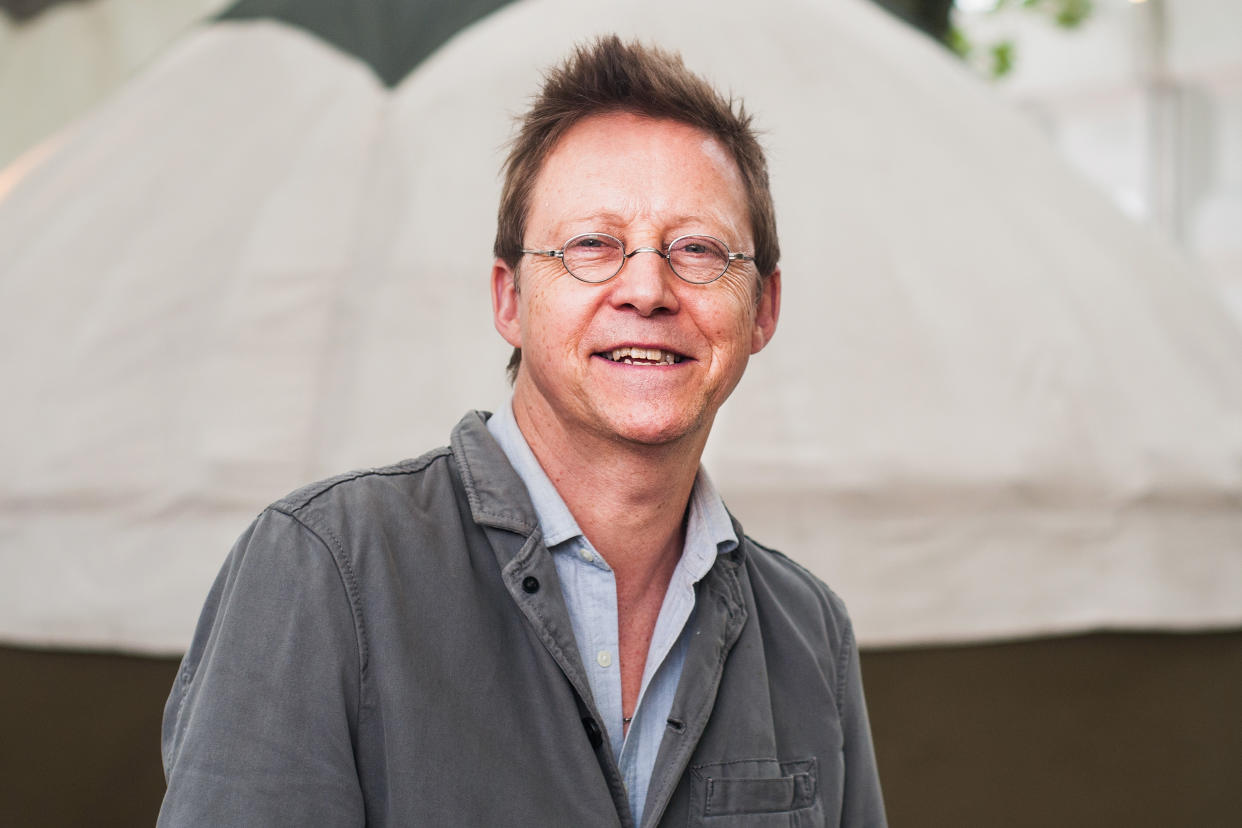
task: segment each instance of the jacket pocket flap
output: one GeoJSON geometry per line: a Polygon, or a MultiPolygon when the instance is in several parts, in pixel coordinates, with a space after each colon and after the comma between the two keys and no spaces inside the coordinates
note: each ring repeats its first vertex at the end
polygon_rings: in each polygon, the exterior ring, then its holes
{"type": "Polygon", "coordinates": [[[720,765],[704,767],[696,769],[704,784],[703,816],[712,816],[790,812],[808,807],[814,803],[816,794],[815,761],[811,760],[780,763],[778,774],[773,774],[777,767],[749,775],[739,775],[740,767],[720,765]]]}

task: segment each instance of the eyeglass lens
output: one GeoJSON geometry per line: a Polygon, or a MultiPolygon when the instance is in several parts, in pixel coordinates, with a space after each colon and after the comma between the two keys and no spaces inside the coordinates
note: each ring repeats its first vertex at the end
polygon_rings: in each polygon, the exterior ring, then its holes
{"type": "MultiPolygon", "coordinates": [[[[624,246],[617,238],[604,234],[584,234],[570,239],[564,247],[563,260],[566,269],[575,277],[586,282],[603,282],[615,276],[624,264],[625,256],[624,246]]],[[[700,283],[712,282],[723,274],[729,263],[728,250],[717,240],[704,236],[686,236],[676,240],[668,252],[667,258],[676,275],[689,282],[700,283]]]]}

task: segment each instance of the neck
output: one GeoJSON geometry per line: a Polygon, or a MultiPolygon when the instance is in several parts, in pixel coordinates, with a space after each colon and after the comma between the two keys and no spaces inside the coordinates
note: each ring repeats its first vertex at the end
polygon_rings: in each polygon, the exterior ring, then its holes
{"type": "Polygon", "coordinates": [[[514,416],[530,448],[585,535],[615,571],[619,590],[631,585],[641,590],[651,579],[669,575],[680,556],[684,539],[684,518],[706,439],[696,435],[661,445],[638,444],[598,434],[570,432],[562,421],[541,411],[537,406],[524,405],[514,396],[514,416]]]}

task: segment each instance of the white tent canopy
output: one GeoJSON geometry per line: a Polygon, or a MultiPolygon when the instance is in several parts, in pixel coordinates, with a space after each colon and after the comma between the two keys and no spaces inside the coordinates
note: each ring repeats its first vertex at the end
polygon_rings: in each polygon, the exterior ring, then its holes
{"type": "Polygon", "coordinates": [[[779,331],[720,415],[705,462],[747,531],[805,563],[847,599],[864,645],[957,641],[1109,627],[1206,627],[1242,622],[1242,337],[1201,278],[1071,175],[1034,131],[938,49],[859,0],[769,2],[759,16],[747,2],[582,4],[518,2],[463,31],[390,91],[361,64],[299,30],[273,22],[223,23],[199,29],[75,130],[0,203],[0,373],[9,392],[0,420],[0,557],[10,575],[0,587],[0,636],[11,641],[174,651],[186,645],[203,596],[231,541],[266,502],[315,477],[410,456],[441,443],[463,410],[502,402],[505,347],[491,327],[487,284],[502,145],[539,72],[592,32],[618,31],[682,50],[688,64],[744,97],[767,134],[784,252],[785,306],[779,331]]]}
{"type": "Polygon", "coordinates": [[[171,40],[199,19],[227,4],[227,0],[100,0],[85,2],[60,0],[29,19],[13,20],[0,11],[0,114],[0,167],[19,156],[24,149],[53,132],[115,89],[171,40]]]}

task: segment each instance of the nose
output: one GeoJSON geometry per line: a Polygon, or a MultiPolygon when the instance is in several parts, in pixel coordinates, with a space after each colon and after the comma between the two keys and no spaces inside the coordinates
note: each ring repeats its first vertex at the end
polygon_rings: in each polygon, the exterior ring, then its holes
{"type": "Polygon", "coordinates": [[[639,247],[626,253],[622,271],[612,280],[615,284],[612,296],[613,304],[618,307],[631,307],[642,316],[647,317],[660,313],[675,313],[679,306],[674,284],[678,281],[662,251],[652,247],[639,247]],[[650,253],[656,255],[635,258],[639,253],[650,253]]]}

